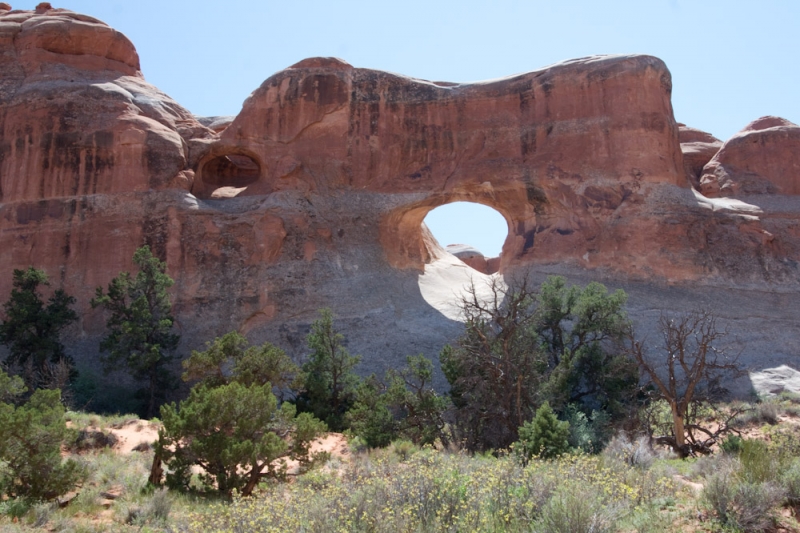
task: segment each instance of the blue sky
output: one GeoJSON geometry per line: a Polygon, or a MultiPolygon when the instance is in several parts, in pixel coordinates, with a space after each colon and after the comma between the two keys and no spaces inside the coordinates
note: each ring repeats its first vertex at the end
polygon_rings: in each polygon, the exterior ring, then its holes
{"type": "MultiPolygon", "coordinates": [[[[586,0],[404,1],[194,0],[69,0],[63,4],[55,0],[50,3],[98,17],[127,35],[137,47],[145,77],[197,115],[236,115],[244,99],[270,75],[308,56],[339,56],[355,66],[396,72],[424,79],[463,82],[494,78],[536,69],[569,58],[608,53],[642,53],[663,58],[673,75],[673,103],[676,119],[725,139],[762,115],[778,115],[800,124],[800,3],[796,0],[586,0]]],[[[32,9],[39,1],[9,1],[15,9],[32,9]]],[[[470,243],[492,256],[477,233],[470,243]]]]}

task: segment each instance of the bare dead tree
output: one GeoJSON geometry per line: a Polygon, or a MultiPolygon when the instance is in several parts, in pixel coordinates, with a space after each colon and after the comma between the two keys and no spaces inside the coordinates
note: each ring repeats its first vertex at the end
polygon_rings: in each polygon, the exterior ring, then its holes
{"type": "Polygon", "coordinates": [[[630,334],[630,352],[637,362],[647,384],[652,385],[651,398],[666,401],[670,407],[672,419],[672,434],[653,437],[657,443],[669,445],[678,454],[683,457],[709,453],[712,445],[723,435],[732,430],[730,423],[739,412],[730,413],[714,431],[698,424],[696,414],[698,406],[706,404],[713,407],[727,391],[721,382],[726,379],[733,379],[743,374],[743,369],[738,363],[738,355],[727,354],[721,342],[728,332],[717,329],[716,317],[707,311],[694,311],[674,317],[662,315],[659,321],[659,327],[663,342],[658,348],[659,354],[649,354],[644,342],[639,342],[630,334]],[[659,363],[663,363],[666,369],[660,372],[659,363]]]}
{"type": "Polygon", "coordinates": [[[473,283],[462,298],[461,306],[465,321],[465,333],[454,348],[446,347],[440,355],[444,372],[451,384],[451,396],[457,409],[456,426],[466,446],[471,449],[503,448],[517,439],[517,428],[532,417],[538,388],[546,362],[539,348],[536,336],[532,335],[536,292],[526,277],[509,286],[493,278],[486,295],[481,295],[473,283]]]}

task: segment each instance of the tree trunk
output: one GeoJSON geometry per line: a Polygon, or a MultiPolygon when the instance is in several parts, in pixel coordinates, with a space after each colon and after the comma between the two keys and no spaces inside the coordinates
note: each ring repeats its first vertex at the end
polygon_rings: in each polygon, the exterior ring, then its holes
{"type": "Polygon", "coordinates": [[[163,467],[160,453],[158,448],[156,448],[150,473],[148,480],[149,483],[155,486],[160,486],[162,481],[163,473],[163,467]]]}
{"type": "Polygon", "coordinates": [[[153,418],[155,409],[155,402],[157,382],[156,370],[152,370],[150,378],[149,402],[147,410],[147,419],[149,420],[153,418]]]}
{"type": "Polygon", "coordinates": [[[673,429],[676,446],[681,450],[685,444],[685,433],[683,416],[682,415],[677,404],[672,403],[671,406],[673,421],[673,429]]]}
{"type": "Polygon", "coordinates": [[[261,468],[255,465],[246,484],[242,489],[241,494],[243,497],[247,497],[251,495],[253,491],[256,487],[262,476],[260,475],[261,468]]]}

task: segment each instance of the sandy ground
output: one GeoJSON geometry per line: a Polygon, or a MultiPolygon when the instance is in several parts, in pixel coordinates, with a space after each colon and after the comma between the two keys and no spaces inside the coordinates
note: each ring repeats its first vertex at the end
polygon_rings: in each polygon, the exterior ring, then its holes
{"type": "Polygon", "coordinates": [[[140,444],[145,443],[152,445],[158,438],[158,428],[159,426],[143,420],[133,420],[118,428],[110,428],[109,432],[115,435],[118,439],[118,442],[113,449],[118,453],[126,455],[132,453],[134,448],[140,444]]]}
{"type": "MultiPolygon", "coordinates": [[[[111,428],[107,430],[118,438],[118,442],[113,449],[118,453],[125,455],[132,453],[135,447],[142,443],[153,444],[158,440],[158,425],[144,420],[133,420],[118,428],[111,428]]],[[[346,438],[341,433],[328,433],[312,442],[311,453],[328,452],[332,458],[346,459],[349,455],[349,448],[346,438]]],[[[289,462],[290,473],[297,468],[297,462],[289,462]]]]}

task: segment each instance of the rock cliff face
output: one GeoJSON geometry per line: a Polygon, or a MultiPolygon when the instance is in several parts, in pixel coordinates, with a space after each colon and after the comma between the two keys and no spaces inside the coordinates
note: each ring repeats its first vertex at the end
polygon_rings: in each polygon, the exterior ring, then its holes
{"type": "MultiPolygon", "coordinates": [[[[431,82],[355,67],[335,58],[309,58],[270,77],[247,99],[239,116],[198,119],[142,78],[135,49],[126,37],[96,19],[43,4],[35,11],[0,10],[0,179],[0,298],[10,291],[11,269],[36,265],[77,298],[82,320],[72,333],[71,351],[87,365],[95,358],[104,318],[87,306],[95,288],[131,266],[133,250],[146,243],[165,261],[176,282],[173,302],[186,348],[234,328],[258,340],[269,338],[297,354],[316,308],[332,306],[355,352],[363,353],[369,371],[393,366],[410,352],[433,356],[460,328],[424,301],[417,279],[444,252],[422,227],[429,210],[452,201],[473,201],[496,208],[508,222],[509,233],[497,268],[504,275],[564,273],[578,280],[599,278],[638,294],[641,309],[692,307],[685,296],[671,296],[663,287],[697,287],[711,307],[725,313],[724,294],[755,289],[762,300],[797,294],[800,245],[797,157],[797,127],[779,119],[760,120],[726,143],[675,122],[670,101],[671,77],[664,63],[650,56],[600,56],[574,60],[500,80],[469,84],[431,82]],[[709,199],[692,188],[714,195],[752,193],[756,181],[759,198],[709,199]]],[[[763,324],[754,322],[755,347],[772,346],[763,324]]],[[[780,314],[773,330],[798,321],[780,314]]],[[[637,320],[657,320],[645,312],[637,320]]]]}

